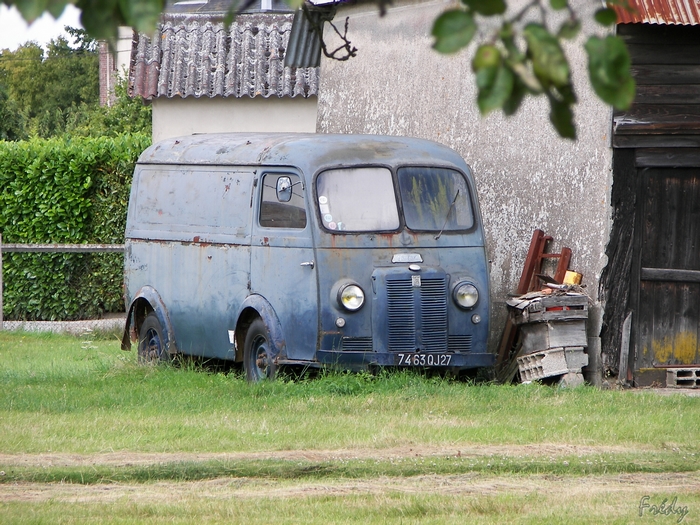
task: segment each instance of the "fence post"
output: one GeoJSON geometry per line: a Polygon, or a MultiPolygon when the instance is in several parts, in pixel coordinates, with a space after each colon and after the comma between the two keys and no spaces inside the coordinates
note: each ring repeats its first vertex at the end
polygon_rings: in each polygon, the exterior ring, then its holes
{"type": "Polygon", "coordinates": [[[2,276],[3,272],[2,265],[2,234],[0,234],[0,331],[4,330],[3,329],[3,281],[2,276]]]}

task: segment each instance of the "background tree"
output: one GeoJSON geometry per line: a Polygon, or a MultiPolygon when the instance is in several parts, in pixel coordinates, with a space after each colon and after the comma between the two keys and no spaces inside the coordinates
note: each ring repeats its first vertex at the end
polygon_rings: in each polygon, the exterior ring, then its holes
{"type": "Polygon", "coordinates": [[[22,45],[15,51],[3,51],[0,57],[0,82],[11,102],[10,107],[19,113],[18,117],[24,124],[24,133],[15,134],[20,138],[29,135],[47,138],[64,132],[71,113],[83,111],[99,106],[99,66],[96,42],[88,37],[85,31],[66,27],[72,39],[72,44],[62,37],[53,40],[48,44],[46,52],[35,43],[31,42],[22,45]]]}
{"type": "Polygon", "coordinates": [[[66,27],[72,42],[60,37],[50,42],[45,52],[33,42],[26,43],[13,52],[5,51],[0,54],[0,140],[22,140],[32,136],[45,138],[64,135],[90,137],[108,136],[113,137],[127,133],[151,133],[151,108],[139,99],[131,99],[127,93],[126,80],[121,80],[116,86],[116,101],[110,106],[100,107],[99,102],[99,60],[96,41],[90,38],[84,30],[66,27]]]}
{"type": "Polygon", "coordinates": [[[8,96],[5,86],[0,78],[0,140],[12,141],[21,140],[26,138],[25,127],[25,120],[16,102],[8,96]]]}
{"type": "Polygon", "coordinates": [[[122,79],[117,82],[115,90],[115,100],[111,106],[97,106],[87,111],[74,111],[67,117],[65,133],[72,136],[97,137],[103,136],[114,137],[123,134],[151,134],[151,106],[138,97],[132,98],[128,96],[126,79],[122,79]]]}

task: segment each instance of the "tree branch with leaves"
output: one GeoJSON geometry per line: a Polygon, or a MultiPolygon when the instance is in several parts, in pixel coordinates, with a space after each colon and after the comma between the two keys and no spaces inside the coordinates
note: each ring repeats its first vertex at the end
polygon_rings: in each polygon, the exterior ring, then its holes
{"type": "MultiPolygon", "coordinates": [[[[571,68],[562,47],[562,41],[576,39],[581,29],[581,23],[576,12],[567,0],[533,0],[512,16],[507,16],[506,0],[462,0],[462,6],[444,12],[434,22],[432,34],[435,39],[434,48],[441,53],[455,53],[469,46],[477,33],[481,17],[498,19],[497,27],[476,49],[471,65],[475,74],[478,91],[477,104],[482,115],[500,109],[506,116],[516,113],[526,95],[545,96],[550,104],[550,120],[561,137],[576,139],[576,133],[572,109],[577,100],[571,80],[571,68]],[[550,27],[549,16],[550,11],[562,11],[566,13],[565,19],[556,27],[550,27]]],[[[627,109],[634,99],[635,87],[629,55],[622,39],[610,34],[603,36],[590,36],[584,45],[588,58],[588,72],[592,87],[599,98],[618,109],[627,109]]],[[[617,20],[616,12],[610,7],[602,7],[595,12],[595,21],[603,27],[613,26],[617,20]]],[[[626,1],[622,6],[628,9],[626,1]]]]}

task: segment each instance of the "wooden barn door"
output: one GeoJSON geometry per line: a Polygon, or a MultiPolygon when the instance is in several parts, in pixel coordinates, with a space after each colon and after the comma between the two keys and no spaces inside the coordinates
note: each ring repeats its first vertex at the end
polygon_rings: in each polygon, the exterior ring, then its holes
{"type": "Polygon", "coordinates": [[[625,382],[630,379],[638,386],[666,383],[666,367],[700,366],[700,215],[700,26],[685,26],[637,23],[617,25],[617,34],[627,42],[637,88],[634,102],[628,110],[613,112],[614,181],[612,194],[614,222],[607,251],[608,265],[602,282],[606,301],[601,340],[608,373],[619,372],[618,381],[625,382]]]}
{"type": "Polygon", "coordinates": [[[635,372],[666,366],[700,364],[700,350],[698,346],[700,318],[700,168],[643,168],[638,171],[641,190],[638,223],[639,246],[638,267],[639,282],[635,372]]]}

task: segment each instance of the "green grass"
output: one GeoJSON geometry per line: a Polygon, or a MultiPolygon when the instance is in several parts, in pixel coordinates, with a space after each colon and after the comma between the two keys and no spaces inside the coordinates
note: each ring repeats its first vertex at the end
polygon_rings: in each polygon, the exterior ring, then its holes
{"type": "Polygon", "coordinates": [[[218,452],[302,449],[383,448],[415,444],[429,445],[558,443],[631,447],[643,450],[673,447],[697,451],[700,433],[700,398],[579,388],[567,390],[537,385],[476,385],[402,372],[374,377],[367,374],[329,374],[310,380],[247,384],[240,374],[209,373],[193,367],[138,367],[134,353],[119,350],[117,341],[93,341],[87,345],[78,339],[65,336],[2,333],[0,337],[0,417],[6,428],[0,435],[0,452],[15,453],[63,452],[84,454],[123,450],[146,452],[218,452]]]}
{"type": "Polygon", "coordinates": [[[138,366],[134,352],[122,352],[116,338],[79,338],[55,335],[0,332],[0,467],[0,520],[4,523],[93,521],[107,523],[167,522],[334,523],[350,522],[429,523],[611,523],[646,522],[633,513],[644,491],[659,492],[640,485],[620,493],[615,480],[621,476],[690,476],[695,485],[672,489],[696,510],[683,523],[699,522],[700,502],[698,475],[700,452],[700,397],[660,396],[651,392],[603,391],[588,387],[562,389],[534,384],[505,386],[461,382],[410,372],[367,374],[325,373],[316,378],[247,384],[240,372],[220,373],[193,366],[138,366]],[[382,480],[417,480],[427,477],[448,480],[455,477],[502,480],[587,480],[589,476],[609,478],[616,494],[587,494],[576,503],[555,484],[543,494],[538,493],[539,481],[523,493],[479,488],[450,498],[434,487],[425,491],[332,489],[339,485],[376,483],[382,480]],[[102,491],[95,501],[61,495],[60,490],[74,486],[109,486],[118,491],[133,486],[157,499],[132,501],[126,494],[112,501],[102,491]],[[224,499],[191,493],[163,502],[156,498],[162,484],[181,490],[224,479],[229,491],[224,499]],[[59,494],[34,501],[22,493],[3,502],[3,493],[24,487],[50,487],[59,494]],[[260,498],[241,492],[240,483],[258,486],[260,498]],[[299,493],[277,497],[274,491],[291,488],[299,493]],[[105,461],[123,455],[140,461],[105,461]]]}

